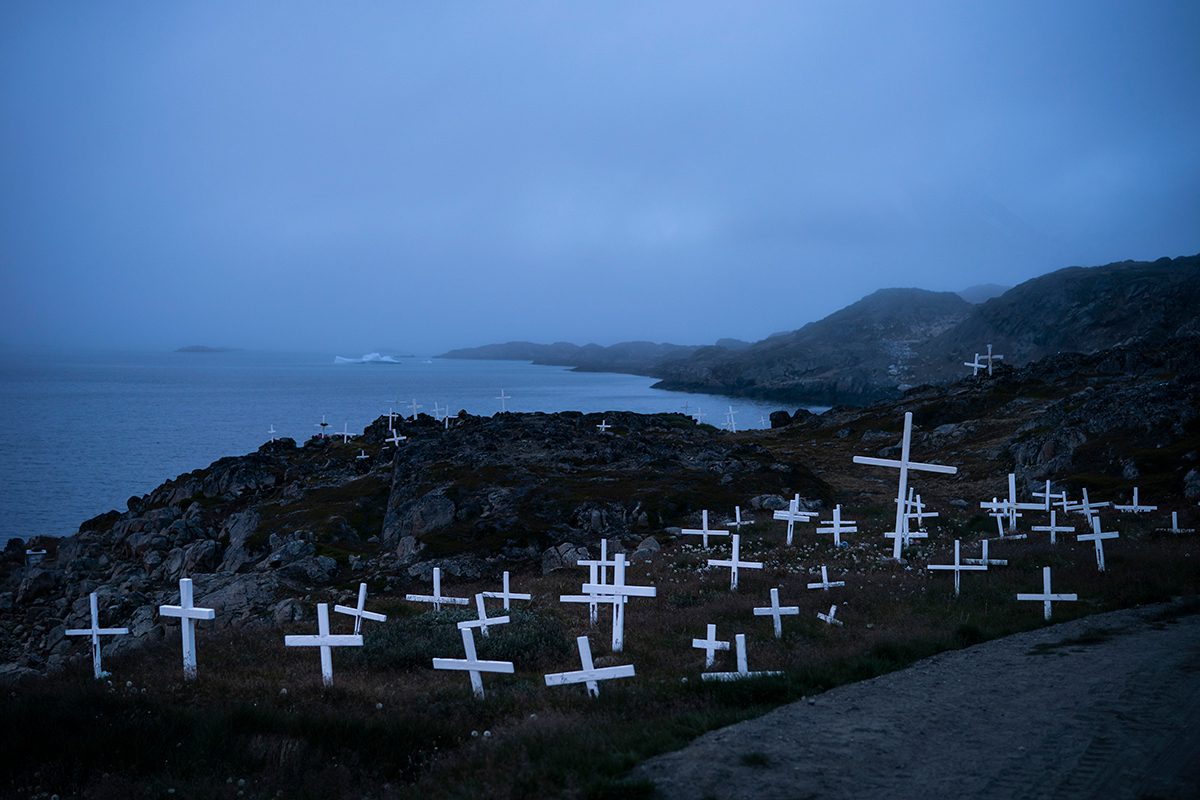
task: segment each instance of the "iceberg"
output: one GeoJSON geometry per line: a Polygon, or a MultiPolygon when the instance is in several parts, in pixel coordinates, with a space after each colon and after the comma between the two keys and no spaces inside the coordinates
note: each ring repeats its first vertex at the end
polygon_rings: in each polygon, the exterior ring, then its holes
{"type": "Polygon", "coordinates": [[[377,352],[365,354],[359,358],[349,358],[335,355],[334,364],[397,364],[401,362],[393,356],[383,355],[377,352]]]}

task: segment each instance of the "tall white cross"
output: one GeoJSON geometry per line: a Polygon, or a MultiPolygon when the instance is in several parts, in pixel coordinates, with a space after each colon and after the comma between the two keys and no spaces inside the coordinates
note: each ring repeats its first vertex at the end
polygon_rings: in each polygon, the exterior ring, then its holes
{"type": "Polygon", "coordinates": [[[964,564],[991,566],[1006,566],[1009,562],[1005,559],[993,559],[989,557],[989,542],[987,538],[981,540],[981,556],[978,558],[966,558],[962,560],[964,564]]]}
{"type": "Polygon", "coordinates": [[[843,520],[841,516],[842,504],[836,504],[831,520],[818,522],[829,527],[816,527],[816,534],[832,534],[835,547],[842,547],[841,534],[858,533],[857,524],[854,520],[843,520]]]}
{"type": "Polygon", "coordinates": [[[702,407],[697,407],[696,413],[694,416],[697,424],[702,424],[705,416],[705,413],[702,407]]]}
{"type": "Polygon", "coordinates": [[[344,430],[337,435],[342,436],[343,440],[344,445],[353,435],[348,432],[348,423],[344,423],[344,430]]]}
{"type": "Polygon", "coordinates": [[[196,620],[211,620],[215,618],[215,609],[194,607],[192,579],[183,577],[179,582],[180,592],[180,602],[179,606],[159,605],[159,616],[179,618],[181,623],[182,653],[184,677],[188,680],[195,679],[197,672],[195,626],[196,620]]]}
{"type": "Polygon", "coordinates": [[[503,588],[501,592],[482,592],[483,597],[491,599],[502,599],[503,603],[503,609],[509,612],[511,600],[531,600],[531,594],[525,593],[515,593],[510,591],[510,576],[508,571],[504,571],[502,580],[503,584],[503,588]]]}
{"type": "Polygon", "coordinates": [[[334,605],[334,612],[354,617],[354,627],[353,632],[356,636],[361,633],[361,627],[363,619],[379,622],[386,622],[387,615],[364,610],[367,594],[367,586],[366,582],[360,582],[356,607],[350,607],[339,605],[334,605]]]}
{"type": "Polygon", "coordinates": [[[709,559],[706,564],[711,567],[726,567],[730,569],[730,591],[736,590],[738,586],[738,580],[739,568],[756,569],[763,569],[763,562],[741,561],[739,557],[740,543],[740,535],[732,534],[732,551],[731,558],[727,560],[709,559]]]}
{"type": "Polygon", "coordinates": [[[414,398],[409,405],[412,412],[413,419],[415,420],[417,416],[418,410],[422,407],[414,398]]]}
{"type": "Polygon", "coordinates": [[[1098,513],[1097,515],[1091,517],[1093,532],[1089,534],[1077,534],[1077,541],[1092,541],[1094,544],[1098,570],[1104,572],[1106,568],[1103,541],[1109,539],[1114,539],[1119,538],[1119,532],[1102,532],[1098,513]]]}
{"type": "Polygon", "coordinates": [[[706,653],[705,668],[711,668],[715,661],[715,652],[718,650],[730,650],[730,642],[716,639],[716,625],[709,623],[706,628],[706,639],[692,639],[692,647],[696,649],[703,649],[706,653]]]}
{"type": "Polygon", "coordinates": [[[329,423],[326,420],[326,416],[324,413],[320,422],[314,426],[319,427],[320,431],[320,437],[325,439],[326,433],[326,428],[329,427],[329,423]]]}
{"type": "Polygon", "coordinates": [[[816,615],[818,619],[820,619],[829,625],[834,625],[843,626],[843,622],[835,617],[839,606],[836,604],[832,604],[827,614],[818,612],[816,615]]]}
{"type": "Polygon", "coordinates": [[[506,400],[511,399],[511,395],[506,395],[505,391],[502,387],[499,397],[498,395],[496,399],[500,399],[502,406],[501,412],[506,412],[506,400]]]}
{"type": "Polygon", "coordinates": [[[829,581],[826,566],[822,564],[821,569],[821,580],[818,582],[812,582],[807,584],[807,589],[819,589],[827,591],[831,588],[844,587],[845,581],[829,581]]]}
{"type": "Polygon", "coordinates": [[[332,648],[344,646],[362,647],[363,640],[361,635],[331,635],[330,630],[327,603],[319,603],[317,607],[318,635],[285,635],[285,646],[296,647],[319,647],[323,684],[328,687],[333,685],[332,648]]]}
{"type": "Polygon", "coordinates": [[[783,672],[773,671],[763,671],[751,672],[748,668],[748,664],[745,635],[740,633],[735,636],[736,656],[737,668],[735,672],[705,672],[701,674],[702,680],[713,681],[730,681],[755,677],[781,675],[783,672]]]}
{"type": "Polygon", "coordinates": [[[397,415],[394,411],[394,407],[389,407],[389,410],[387,414],[388,422],[388,427],[390,431],[394,426],[394,421],[397,415]]]}
{"type": "Polygon", "coordinates": [[[1005,356],[997,354],[993,354],[993,345],[988,343],[987,348],[986,360],[989,376],[993,376],[993,365],[995,361],[1003,360],[1005,356]]]}
{"type": "Polygon", "coordinates": [[[267,433],[271,437],[270,439],[271,443],[276,441],[276,436],[277,432],[272,423],[267,433]]]}
{"type": "MultiPolygon", "coordinates": [[[[582,559],[575,562],[580,566],[587,566],[589,570],[588,584],[607,585],[607,567],[615,567],[615,560],[609,559],[607,552],[607,539],[602,539],[600,545],[600,556],[598,560],[582,559]]],[[[560,596],[560,602],[587,602],[589,606],[589,622],[594,627],[598,621],[598,608],[599,600],[597,595],[590,595],[586,596],[560,596]]]]}
{"type": "Polygon", "coordinates": [[[582,670],[567,672],[546,674],[544,678],[547,686],[558,686],[570,684],[584,683],[590,697],[598,697],[599,693],[598,681],[631,677],[635,677],[635,669],[633,665],[624,665],[601,668],[594,667],[588,636],[579,636],[577,642],[582,666],[582,670]]]}
{"type": "Polygon", "coordinates": [[[771,604],[767,607],[755,607],[752,612],[756,616],[769,616],[773,618],[774,638],[782,638],[782,616],[789,615],[799,615],[799,606],[779,606],[779,588],[772,588],[770,592],[771,604]]]}
{"type": "Polygon", "coordinates": [[[469,600],[466,598],[443,596],[441,589],[441,571],[439,567],[434,567],[432,572],[433,594],[429,595],[407,594],[405,600],[417,602],[431,602],[435,611],[440,611],[442,603],[453,605],[469,605],[469,600]]]}
{"type": "Polygon", "coordinates": [[[1048,526],[1032,526],[1030,531],[1039,532],[1048,532],[1050,535],[1050,544],[1057,544],[1057,533],[1075,533],[1075,526],[1058,526],[1056,517],[1057,509],[1050,509],[1050,521],[1048,526]]]}
{"type": "Polygon", "coordinates": [[[905,412],[903,433],[901,445],[901,458],[898,460],[859,456],[853,458],[853,463],[899,469],[899,479],[897,496],[896,515],[893,533],[897,534],[893,544],[893,558],[899,560],[901,555],[904,535],[906,531],[905,508],[909,470],[914,470],[944,474],[957,474],[957,468],[943,465],[916,462],[910,461],[910,455],[912,424],[912,412],[905,412]]]}
{"type": "Polygon", "coordinates": [[[729,536],[728,530],[718,529],[709,529],[708,524],[708,510],[702,510],[702,527],[699,529],[681,529],[681,535],[693,535],[702,536],[703,547],[708,548],[708,536],[729,536]]]}
{"type": "Polygon", "coordinates": [[[94,676],[97,680],[106,676],[101,664],[101,653],[100,636],[109,635],[125,635],[129,633],[128,628],[100,628],[99,623],[97,596],[96,592],[91,592],[89,596],[91,627],[86,629],[68,629],[64,631],[64,635],[71,636],[91,636],[94,676]]]}
{"type": "Polygon", "coordinates": [[[1048,512],[1052,511],[1052,503],[1057,502],[1066,503],[1066,490],[1056,493],[1051,492],[1051,481],[1047,479],[1045,482],[1045,487],[1044,491],[1031,493],[1035,497],[1042,497],[1044,500],[1042,510],[1048,512]]]}
{"type": "Polygon", "coordinates": [[[1132,513],[1136,514],[1141,513],[1146,513],[1157,510],[1158,506],[1154,505],[1141,505],[1139,502],[1139,488],[1135,485],[1133,492],[1132,503],[1127,505],[1113,505],[1113,508],[1118,511],[1132,513]]]}
{"type": "Polygon", "coordinates": [[[627,597],[656,597],[656,587],[629,585],[625,583],[626,563],[624,554],[614,555],[613,580],[612,584],[584,584],[582,590],[585,594],[606,596],[604,599],[611,603],[613,608],[612,651],[619,652],[623,650],[624,612],[627,597]]]}
{"type": "Polygon", "coordinates": [[[513,663],[508,661],[483,661],[478,658],[475,644],[473,628],[460,628],[466,659],[434,658],[432,664],[434,669],[462,671],[468,672],[475,697],[481,699],[485,696],[482,676],[484,672],[511,674],[515,671],[513,663]]]}
{"type": "Polygon", "coordinates": [[[954,585],[955,595],[959,597],[960,591],[961,571],[985,571],[989,568],[986,564],[976,565],[968,565],[963,563],[960,557],[960,540],[955,539],[954,564],[950,565],[928,565],[928,570],[952,570],[954,573],[954,585]]]}
{"type": "Polygon", "coordinates": [[[1052,602],[1059,601],[1077,601],[1078,597],[1076,593],[1064,594],[1054,594],[1051,590],[1051,569],[1048,565],[1043,570],[1043,590],[1042,594],[1028,593],[1018,593],[1015,598],[1019,601],[1039,601],[1044,603],[1044,620],[1049,621],[1052,615],[1052,602]]]}
{"type": "Polygon", "coordinates": [[[789,503],[788,511],[775,511],[772,519],[787,522],[786,544],[790,546],[793,542],[794,528],[796,522],[806,523],[810,522],[812,517],[820,516],[817,512],[801,511],[799,507],[799,495],[797,494],[789,503]]]}
{"type": "Polygon", "coordinates": [[[731,433],[737,433],[735,421],[735,413],[730,404],[727,411],[726,420],[727,427],[731,433]]]}

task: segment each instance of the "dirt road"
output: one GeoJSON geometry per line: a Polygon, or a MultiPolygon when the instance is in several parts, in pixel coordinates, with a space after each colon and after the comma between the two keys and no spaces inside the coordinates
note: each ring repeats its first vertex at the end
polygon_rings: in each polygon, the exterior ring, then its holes
{"type": "Polygon", "coordinates": [[[633,776],[654,781],[666,800],[746,798],[754,800],[855,797],[920,798],[1200,798],[1200,607],[1179,603],[1099,615],[936,656],[903,671],[837,689],[702,737],[683,750],[653,759],[636,768],[633,776]]]}

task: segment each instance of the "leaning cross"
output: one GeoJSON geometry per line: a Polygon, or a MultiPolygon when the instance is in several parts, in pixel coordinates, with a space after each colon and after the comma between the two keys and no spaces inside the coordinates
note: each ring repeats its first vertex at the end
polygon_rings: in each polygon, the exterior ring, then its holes
{"type": "Polygon", "coordinates": [[[483,661],[478,659],[474,638],[473,628],[460,628],[466,659],[433,658],[432,663],[434,669],[465,671],[469,673],[472,688],[476,698],[483,699],[485,695],[482,679],[482,672],[488,672],[510,674],[514,672],[513,662],[507,661],[483,661]]]}
{"type": "Polygon", "coordinates": [[[334,605],[334,612],[354,617],[354,635],[360,634],[363,619],[379,622],[385,622],[387,618],[384,614],[366,611],[365,606],[367,591],[367,583],[360,583],[356,608],[339,605],[334,605]]]}
{"type": "Polygon", "coordinates": [[[807,589],[821,589],[827,592],[830,588],[845,587],[845,581],[836,581],[830,582],[828,578],[827,567],[824,565],[821,566],[821,580],[818,582],[812,582],[807,584],[807,589]]]}
{"type": "Polygon", "coordinates": [[[598,698],[599,692],[598,681],[630,677],[635,677],[635,669],[633,665],[624,665],[601,668],[594,667],[588,636],[579,636],[577,642],[582,666],[582,670],[567,672],[546,674],[544,678],[547,686],[557,686],[570,684],[585,683],[589,696],[598,698]]]}
{"type": "Polygon", "coordinates": [[[1097,515],[1091,517],[1093,532],[1089,534],[1081,534],[1077,535],[1077,541],[1092,541],[1094,544],[1098,570],[1104,572],[1106,568],[1103,541],[1107,539],[1114,539],[1119,538],[1119,532],[1102,532],[1098,513],[1097,515]]]}
{"type": "Polygon", "coordinates": [[[706,625],[706,639],[692,639],[692,648],[705,650],[706,654],[705,667],[710,669],[714,663],[716,650],[730,650],[730,642],[716,639],[716,625],[711,623],[706,625]]]}

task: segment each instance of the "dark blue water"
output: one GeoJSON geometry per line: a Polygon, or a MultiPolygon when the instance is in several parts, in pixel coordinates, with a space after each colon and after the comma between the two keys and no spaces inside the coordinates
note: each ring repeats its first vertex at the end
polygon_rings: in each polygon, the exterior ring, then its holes
{"type": "Polygon", "coordinates": [[[735,408],[737,429],[758,427],[776,405],[705,395],[683,394],[650,389],[653,379],[615,374],[581,373],[523,363],[406,358],[398,364],[334,365],[334,356],[233,352],[51,355],[0,355],[0,409],[7,431],[0,439],[0,543],[12,537],[72,534],[83,520],[123,505],[129,496],[144,494],[167,479],[207,465],[220,457],[251,452],[267,439],[268,426],[301,442],[314,433],[323,413],[334,430],[360,431],[397,401],[397,412],[414,399],[430,414],[436,403],[480,415],[499,411],[501,387],[511,398],[506,404],[510,411],[609,411],[659,412],[703,409],[706,422],[722,425],[729,404],[735,408]]]}

